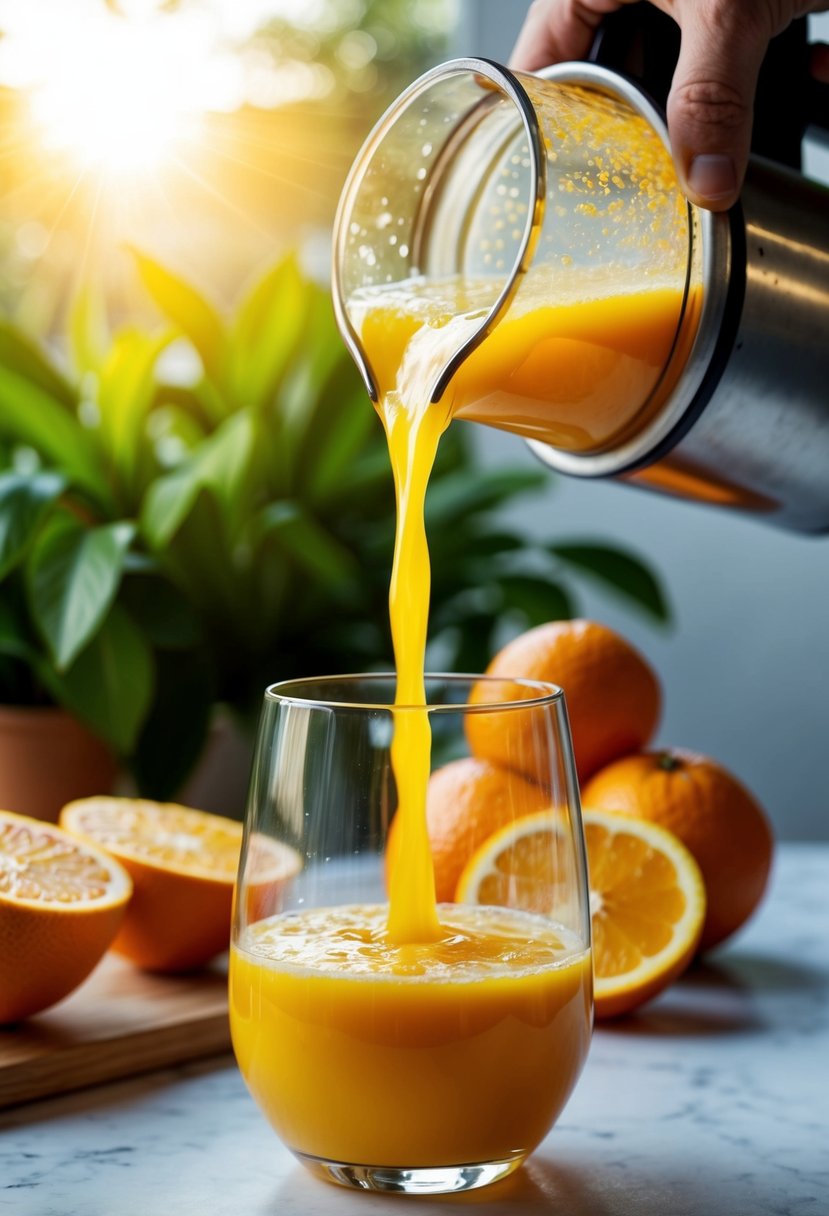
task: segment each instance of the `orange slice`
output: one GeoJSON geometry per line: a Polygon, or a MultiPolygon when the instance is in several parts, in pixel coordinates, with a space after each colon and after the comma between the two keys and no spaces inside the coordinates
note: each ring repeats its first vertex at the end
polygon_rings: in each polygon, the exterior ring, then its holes
{"type": "Polygon", "coordinates": [[[565,834],[561,830],[561,819],[554,810],[549,809],[516,818],[489,837],[472,855],[463,869],[455,893],[456,902],[509,907],[541,914],[552,914],[563,898],[577,896],[575,877],[569,873],[565,834]]]}
{"type": "Polygon", "coordinates": [[[0,1024],[17,1021],[53,1005],[74,990],[92,971],[116,935],[133,888],[128,873],[106,853],[77,841],[54,825],[0,810],[0,1024]]]}
{"type": "Polygon", "coordinates": [[[697,951],[705,919],[706,897],[703,876],[691,853],[673,833],[646,820],[591,810],[583,813],[588,859],[593,945],[596,1018],[613,1017],[627,1012],[656,996],[686,969],[697,951]]]}
{"type": "MultiPolygon", "coordinates": [[[[134,897],[112,948],[143,969],[161,972],[189,971],[202,966],[228,948],[233,894],[242,840],[242,825],[234,820],[182,806],[137,799],[101,797],[73,801],[60,814],[61,826],[85,841],[91,841],[118,859],[133,878],[134,897]]],[[[274,841],[257,838],[257,883],[270,888],[299,871],[299,855],[274,841]]]]}
{"type": "MultiPolygon", "coordinates": [[[[593,950],[595,1006],[597,1019],[625,1014],[658,994],[687,968],[698,947],[705,915],[705,890],[701,873],[689,850],[670,832],[644,820],[587,810],[583,815],[588,858],[593,950]]],[[[559,817],[552,810],[518,819],[492,836],[468,861],[457,887],[456,898],[462,902],[504,904],[553,915],[564,899],[575,899],[575,885],[567,870],[567,851],[559,817]]]]}

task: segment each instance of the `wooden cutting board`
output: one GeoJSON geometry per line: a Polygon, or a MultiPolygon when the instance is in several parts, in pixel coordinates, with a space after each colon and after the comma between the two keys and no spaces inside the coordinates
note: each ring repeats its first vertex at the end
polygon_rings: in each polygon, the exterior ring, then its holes
{"type": "Polygon", "coordinates": [[[107,955],[89,979],[64,1002],[18,1026],[0,1029],[0,1108],[223,1052],[230,1050],[226,968],[220,965],[195,975],[168,977],[145,974],[114,955],[107,955]]]}

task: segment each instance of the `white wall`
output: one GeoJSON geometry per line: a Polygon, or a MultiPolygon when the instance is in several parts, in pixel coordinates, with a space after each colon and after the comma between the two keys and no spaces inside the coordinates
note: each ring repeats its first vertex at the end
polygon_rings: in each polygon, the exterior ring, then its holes
{"type": "MultiPolygon", "coordinates": [[[[573,536],[611,539],[648,557],[662,576],[676,612],[674,629],[662,634],[606,598],[584,597],[583,610],[623,632],[648,655],[662,675],[666,704],[658,742],[689,747],[714,756],[735,772],[764,803],[780,837],[829,840],[829,538],[805,538],[709,508],[682,503],[611,483],[585,482],[551,476],[549,494],[517,517],[525,530],[556,537],[573,536]]],[[[517,0],[467,0],[457,53],[482,54],[505,62],[527,5],[517,0]]],[[[476,427],[482,459],[498,464],[536,463],[521,440],[476,427]]],[[[810,175],[829,181],[829,155],[823,147],[807,151],[806,167],[810,175]]],[[[815,35],[829,42],[829,14],[813,19],[815,35]]]]}

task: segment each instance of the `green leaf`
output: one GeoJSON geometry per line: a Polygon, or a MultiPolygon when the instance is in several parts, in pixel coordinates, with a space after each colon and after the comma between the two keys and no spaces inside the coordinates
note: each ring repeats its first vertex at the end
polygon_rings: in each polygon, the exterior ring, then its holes
{"type": "Polygon", "coordinates": [[[26,553],[27,549],[51,506],[67,487],[65,481],[58,473],[40,472],[32,475],[9,473],[0,475],[0,579],[4,578],[12,568],[20,562],[26,553]]]}
{"type": "Polygon", "coordinates": [[[570,619],[574,614],[573,601],[564,587],[547,579],[532,575],[515,573],[501,576],[496,580],[502,595],[504,612],[518,611],[524,619],[528,628],[553,620],[570,619]]]}
{"type": "Polygon", "coordinates": [[[4,595],[0,599],[0,653],[31,664],[33,656],[30,636],[15,596],[6,593],[7,589],[4,589],[4,595]]]}
{"type": "Polygon", "coordinates": [[[186,464],[156,481],[146,495],[141,512],[141,530],[151,547],[161,550],[169,543],[193,508],[201,489],[211,489],[224,509],[228,530],[231,534],[240,526],[254,489],[253,482],[249,476],[255,448],[256,431],[252,415],[249,411],[241,411],[226,420],[219,429],[200,444],[186,464]]]}
{"type": "Polygon", "coordinates": [[[5,322],[0,320],[0,366],[40,389],[43,393],[69,410],[74,410],[77,398],[75,390],[35,344],[19,330],[5,322]]]}
{"type": "Polygon", "coordinates": [[[494,633],[498,617],[490,612],[481,612],[469,611],[455,625],[435,636],[430,644],[443,646],[448,644],[450,653],[446,663],[449,670],[460,673],[476,673],[484,671],[492,657],[494,633]]]}
{"type": "Polygon", "coordinates": [[[210,407],[205,405],[202,395],[202,388],[209,385],[209,381],[202,379],[199,384],[189,387],[157,382],[150,408],[152,439],[157,443],[168,430],[174,433],[181,432],[187,447],[192,448],[225,419],[223,406],[215,415],[210,407]]]}
{"type": "Polygon", "coordinates": [[[255,522],[256,546],[274,539],[283,551],[288,555],[316,581],[333,591],[348,595],[354,582],[360,575],[359,566],[353,554],[343,545],[298,502],[289,501],[271,504],[262,511],[255,522]]]}
{"type": "Polygon", "coordinates": [[[560,543],[549,546],[549,551],[562,562],[585,574],[630,601],[657,621],[668,622],[671,617],[671,611],[661,585],[654,574],[644,562],[630,553],[617,548],[595,543],[560,543]]]}
{"type": "Polygon", "coordinates": [[[225,384],[228,355],[227,335],[221,318],[211,303],[190,284],[145,254],[133,248],[133,253],[141,280],[155,303],[175,328],[189,340],[199,355],[206,374],[219,385],[225,384]]]}
{"type": "Polygon", "coordinates": [[[120,755],[129,756],[147,716],[155,684],[155,663],[153,653],[142,633],[124,609],[115,604],[97,634],[65,673],[47,672],[48,684],[57,701],[79,717],[120,755]]]}
{"type": "Polygon", "coordinates": [[[83,527],[73,517],[67,515],[51,520],[33,547],[27,567],[29,596],[34,620],[46,641],[58,671],[65,671],[98,630],[115,598],[121,578],[126,554],[135,532],[132,523],[118,523],[90,529],[83,527]]]}
{"type": "Polygon", "coordinates": [[[430,488],[426,502],[425,515],[427,528],[435,529],[452,525],[458,520],[479,512],[489,511],[521,494],[534,490],[545,484],[547,479],[543,470],[512,470],[494,471],[465,469],[448,475],[430,488]]]}
{"type": "Polygon", "coordinates": [[[202,753],[206,741],[214,699],[214,693],[211,666],[202,652],[168,652],[157,668],[157,681],[153,702],[138,740],[130,765],[140,796],[166,801],[175,797],[202,753]]]}
{"type": "Polygon", "coordinates": [[[214,490],[197,488],[194,502],[169,542],[159,551],[158,560],[164,571],[184,593],[201,618],[216,628],[222,645],[231,645],[230,639],[246,638],[252,623],[268,629],[269,623],[259,621],[259,606],[248,594],[237,565],[236,554],[227,537],[227,522],[214,490]]]}
{"type": "Polygon", "coordinates": [[[161,551],[169,543],[191,511],[201,490],[200,480],[193,473],[189,466],[158,479],[151,486],[143,502],[140,518],[140,531],[151,547],[161,551]]]}
{"type": "Polygon", "coordinates": [[[170,343],[173,336],[169,333],[154,337],[129,329],[116,337],[99,372],[98,403],[101,420],[101,433],[128,497],[136,492],[136,472],[141,456],[141,440],[143,427],[155,393],[154,371],[159,355],[170,343]]]}
{"type": "Polygon", "coordinates": [[[97,502],[109,507],[113,501],[94,434],[84,428],[62,403],[33,383],[0,367],[0,434],[14,441],[33,447],[47,464],[56,466],[74,484],[90,493],[97,502]]]}
{"type": "Polygon", "coordinates": [[[167,651],[190,649],[200,644],[203,639],[203,632],[194,608],[180,590],[165,579],[152,574],[127,575],[123,582],[119,600],[128,610],[144,634],[154,647],[167,651]]]}
{"type": "Polygon", "coordinates": [[[291,253],[275,265],[256,283],[239,308],[233,330],[234,385],[236,398],[245,405],[260,409],[274,394],[296,352],[306,325],[311,294],[310,284],[302,275],[295,255],[291,253]]]}
{"type": "Polygon", "coordinates": [[[344,356],[337,361],[327,381],[321,391],[321,404],[303,454],[303,484],[310,501],[324,502],[347,486],[351,470],[375,433],[381,436],[381,425],[362,385],[354,383],[351,367],[346,365],[344,356]]]}
{"type": "Polygon", "coordinates": [[[80,375],[92,372],[97,372],[104,360],[108,335],[100,292],[88,281],[79,288],[72,303],[68,320],[68,338],[75,368],[80,375]]]}

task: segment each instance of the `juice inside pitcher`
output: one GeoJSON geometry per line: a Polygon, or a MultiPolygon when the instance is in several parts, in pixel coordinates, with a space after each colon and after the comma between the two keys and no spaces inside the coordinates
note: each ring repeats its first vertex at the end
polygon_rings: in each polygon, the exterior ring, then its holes
{"type": "Polygon", "coordinates": [[[620,443],[649,421],[671,390],[694,341],[701,307],[701,276],[694,215],[679,190],[668,146],[648,116],[598,89],[522,76],[512,77],[524,103],[519,106],[508,85],[459,75],[442,77],[397,109],[368,146],[359,180],[346,195],[338,229],[337,286],[340,324],[376,398],[392,383],[406,345],[419,328],[444,329],[448,318],[466,317],[443,378],[421,385],[434,401],[450,388],[452,417],[489,424],[573,453],[595,453],[620,443]]]}
{"type": "MultiPolygon", "coordinates": [[[[478,347],[474,348],[455,372],[451,389],[453,417],[484,423],[573,452],[595,451],[622,435],[652,399],[677,341],[681,318],[694,304],[687,301],[685,291],[668,282],[635,290],[607,279],[591,283],[586,275],[556,297],[537,280],[534,293],[527,285],[519,301],[478,347]]],[[[437,282],[420,278],[394,284],[393,288],[369,288],[351,298],[350,307],[364,348],[373,353],[372,367],[381,385],[390,381],[414,330],[422,326],[437,328],[449,313],[465,314],[473,324],[480,315],[474,297],[492,298],[492,287],[458,278],[437,282]]]]}

